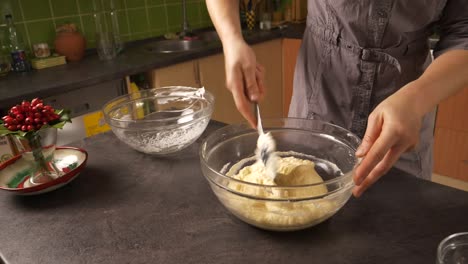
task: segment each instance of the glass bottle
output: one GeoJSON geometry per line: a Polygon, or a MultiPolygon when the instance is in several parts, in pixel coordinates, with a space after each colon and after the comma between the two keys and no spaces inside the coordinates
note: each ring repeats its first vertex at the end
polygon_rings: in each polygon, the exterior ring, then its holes
{"type": "Polygon", "coordinates": [[[26,51],[20,35],[18,33],[11,14],[5,15],[6,29],[5,31],[6,35],[5,40],[6,44],[11,56],[11,65],[13,70],[17,72],[26,72],[31,70],[31,65],[27,58],[26,51]]]}

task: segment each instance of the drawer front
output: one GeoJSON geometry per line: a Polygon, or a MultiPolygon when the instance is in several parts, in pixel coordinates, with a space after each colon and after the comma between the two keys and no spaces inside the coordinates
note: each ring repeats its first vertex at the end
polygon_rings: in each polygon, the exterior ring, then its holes
{"type": "Polygon", "coordinates": [[[465,181],[468,181],[468,133],[462,131],[443,128],[436,128],[434,143],[434,171],[439,174],[465,181]]]}

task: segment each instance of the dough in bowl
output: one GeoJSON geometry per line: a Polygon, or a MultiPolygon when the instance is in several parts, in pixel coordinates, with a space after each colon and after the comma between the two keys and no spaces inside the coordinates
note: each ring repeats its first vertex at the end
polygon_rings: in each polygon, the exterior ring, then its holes
{"type": "MultiPolygon", "coordinates": [[[[253,187],[233,181],[229,183],[229,188],[239,193],[258,198],[277,199],[286,199],[283,201],[278,201],[258,200],[240,196],[229,193],[226,197],[221,197],[230,210],[248,221],[265,228],[275,228],[282,227],[286,228],[290,227],[311,225],[322,221],[339,209],[333,201],[321,197],[328,193],[327,187],[321,184],[307,187],[290,188],[280,189],[263,188],[253,187]],[[302,201],[290,201],[287,199],[306,199],[302,201]],[[311,200],[310,197],[318,197],[311,200]]],[[[281,186],[286,186],[305,185],[319,183],[324,181],[314,169],[315,164],[311,161],[290,156],[291,157],[278,157],[277,164],[277,173],[282,175],[282,179],[281,186]]],[[[245,163],[245,161],[241,161],[233,165],[226,175],[239,180],[257,184],[273,186],[277,185],[266,173],[265,168],[261,162],[257,162],[249,166],[246,166],[239,170],[245,163]]]]}

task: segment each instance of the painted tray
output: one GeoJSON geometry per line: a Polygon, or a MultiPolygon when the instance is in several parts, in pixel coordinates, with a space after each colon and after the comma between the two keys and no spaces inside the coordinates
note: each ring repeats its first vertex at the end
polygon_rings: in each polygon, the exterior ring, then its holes
{"type": "Polygon", "coordinates": [[[88,155],[86,151],[82,149],[70,147],[57,147],[54,156],[54,162],[58,169],[64,172],[64,174],[57,178],[49,182],[43,184],[31,186],[26,186],[28,181],[31,168],[27,162],[23,160],[21,154],[7,161],[0,166],[0,189],[21,195],[31,195],[45,193],[59,188],[67,184],[79,175],[86,165],[88,155]]]}

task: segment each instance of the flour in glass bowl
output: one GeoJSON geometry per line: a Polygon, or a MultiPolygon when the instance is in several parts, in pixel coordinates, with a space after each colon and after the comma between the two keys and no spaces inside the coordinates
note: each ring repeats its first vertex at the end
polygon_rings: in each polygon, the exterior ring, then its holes
{"type": "Polygon", "coordinates": [[[133,148],[145,153],[154,154],[163,154],[180,150],[188,146],[200,136],[206,128],[210,118],[206,118],[183,126],[171,129],[144,131],[113,129],[116,136],[133,148]]]}

